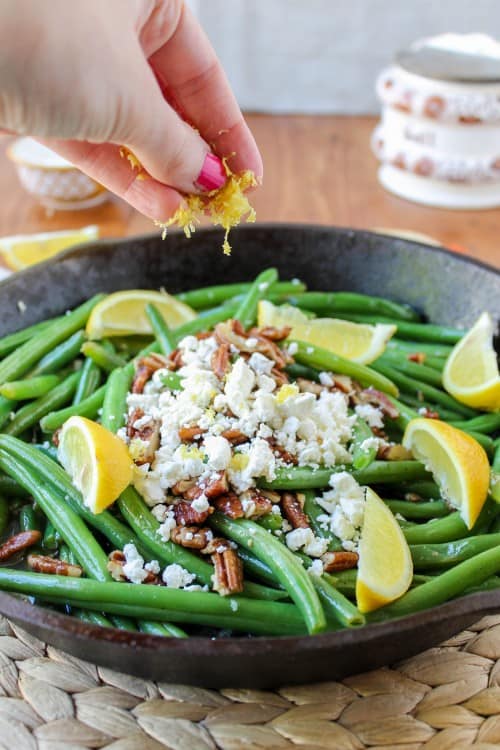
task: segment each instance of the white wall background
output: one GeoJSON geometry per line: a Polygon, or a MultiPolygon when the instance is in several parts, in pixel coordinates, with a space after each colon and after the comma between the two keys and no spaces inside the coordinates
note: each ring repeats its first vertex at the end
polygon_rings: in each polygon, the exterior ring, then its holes
{"type": "Polygon", "coordinates": [[[417,38],[447,31],[464,32],[482,31],[500,39],[500,0],[188,0],[208,34],[222,61],[242,107],[248,110],[274,112],[357,113],[376,112],[378,107],[374,93],[374,81],[378,72],[390,62],[395,52],[417,38]]]}

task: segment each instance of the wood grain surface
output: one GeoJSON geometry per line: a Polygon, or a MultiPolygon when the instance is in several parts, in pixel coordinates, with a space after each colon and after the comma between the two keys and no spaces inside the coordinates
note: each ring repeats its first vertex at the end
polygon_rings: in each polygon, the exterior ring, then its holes
{"type": "MultiPolygon", "coordinates": [[[[433,236],[444,245],[467,253],[485,262],[500,267],[500,209],[480,211],[450,211],[419,206],[393,196],[383,190],[377,183],[377,164],[370,151],[369,140],[376,119],[369,117],[310,116],[276,116],[253,114],[247,117],[263,154],[265,169],[264,185],[254,193],[253,200],[259,221],[286,221],[307,222],[365,228],[383,227],[417,231],[433,236]]],[[[8,161],[2,148],[0,155],[0,235],[40,231],[48,231],[97,223],[103,236],[121,236],[153,231],[151,222],[120,201],[114,200],[94,209],[76,212],[58,212],[51,216],[23,191],[17,179],[13,165],[8,161]]]]}

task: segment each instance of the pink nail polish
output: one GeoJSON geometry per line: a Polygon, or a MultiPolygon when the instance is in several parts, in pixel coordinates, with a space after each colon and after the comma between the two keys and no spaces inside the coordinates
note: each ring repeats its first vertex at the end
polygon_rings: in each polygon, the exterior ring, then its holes
{"type": "Polygon", "coordinates": [[[211,191],[220,188],[226,182],[227,176],[221,159],[213,153],[207,153],[201,170],[195,183],[199,187],[205,191],[211,191]]]}

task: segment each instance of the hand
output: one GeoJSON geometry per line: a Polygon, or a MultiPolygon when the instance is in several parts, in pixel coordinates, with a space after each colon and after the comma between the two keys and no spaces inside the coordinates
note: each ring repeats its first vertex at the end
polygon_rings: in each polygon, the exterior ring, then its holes
{"type": "Polygon", "coordinates": [[[233,171],[251,169],[259,179],[262,174],[261,156],[208,39],[182,0],[13,0],[0,0],[0,15],[2,19],[2,49],[0,57],[0,126],[15,133],[35,136],[152,219],[165,220],[173,214],[183,199],[181,193],[198,192],[223,183],[220,161],[206,155],[212,151],[221,157],[226,156],[233,171]],[[139,160],[148,174],[141,176],[120,153],[120,146],[126,146],[139,160]]]}

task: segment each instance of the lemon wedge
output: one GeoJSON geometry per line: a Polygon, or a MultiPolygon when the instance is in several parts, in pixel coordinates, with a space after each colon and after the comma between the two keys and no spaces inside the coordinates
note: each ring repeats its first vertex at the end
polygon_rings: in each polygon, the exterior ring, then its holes
{"type": "Polygon", "coordinates": [[[132,481],[133,465],[126,446],[118,437],[97,423],[84,417],[74,416],[67,420],[61,430],[59,438],[58,455],[59,461],[71,477],[73,483],[82,494],[84,502],[94,514],[98,514],[112,504],[132,481]]]}
{"type": "Polygon", "coordinates": [[[471,407],[491,411],[500,411],[500,377],[496,353],[493,346],[494,323],[489,313],[484,312],[469,331],[465,335],[454,347],[447,360],[443,372],[443,385],[446,390],[459,401],[471,407]]]}
{"type": "Polygon", "coordinates": [[[187,305],[174,297],[164,292],[137,289],[122,291],[111,294],[106,297],[94,307],[87,323],[86,330],[87,337],[91,339],[137,334],[152,334],[151,326],[144,309],[148,303],[153,304],[159,309],[169,327],[175,328],[197,317],[195,311],[187,305]]]}
{"type": "Polygon", "coordinates": [[[413,575],[413,565],[409,547],[398,523],[388,506],[370,489],[366,487],[366,498],[364,518],[359,546],[359,557],[356,587],[356,597],[358,609],[363,613],[371,612],[401,597],[410,587],[413,575]]]}
{"type": "Polygon", "coordinates": [[[373,325],[356,323],[334,318],[320,318],[310,319],[300,310],[292,306],[283,305],[278,307],[267,301],[260,301],[258,309],[258,326],[292,327],[290,338],[321,347],[354,362],[365,365],[371,363],[383,353],[388,341],[396,331],[396,325],[380,324],[373,325]]]}
{"type": "Polygon", "coordinates": [[[418,418],[409,422],[403,437],[403,445],[412,452],[415,458],[425,464],[426,468],[430,470],[444,497],[460,514],[468,529],[472,528],[487,498],[490,476],[490,468],[487,454],[479,443],[468,434],[446,423],[434,419],[418,418]]]}
{"type": "Polygon", "coordinates": [[[0,238],[0,251],[7,266],[14,271],[21,270],[27,267],[45,260],[74,245],[96,239],[99,235],[99,228],[93,225],[80,229],[22,235],[8,236],[0,238]]]}

